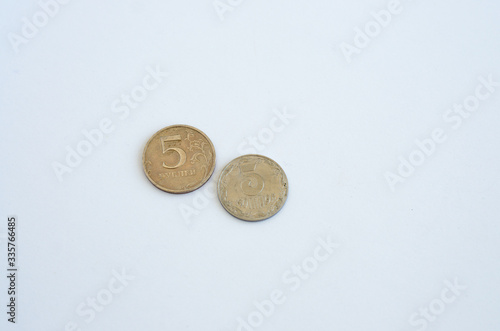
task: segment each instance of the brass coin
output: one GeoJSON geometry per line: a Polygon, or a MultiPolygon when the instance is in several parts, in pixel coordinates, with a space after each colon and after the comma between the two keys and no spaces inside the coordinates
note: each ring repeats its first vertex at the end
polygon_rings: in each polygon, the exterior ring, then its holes
{"type": "Polygon", "coordinates": [[[288,183],[286,175],[282,168],[273,160],[264,156],[258,155],[244,155],[233,160],[223,169],[219,178],[217,190],[219,199],[224,208],[232,215],[240,219],[247,221],[258,221],[266,219],[276,214],[282,207],[287,199],[288,191],[288,183]]]}
{"type": "Polygon", "coordinates": [[[206,183],[213,173],[215,166],[215,150],[213,145],[209,138],[201,131],[193,127],[185,125],[173,125],[162,129],[154,134],[146,144],[143,154],[143,166],[146,176],[157,188],[170,193],[185,193],[193,191],[199,188],[206,183]]]}

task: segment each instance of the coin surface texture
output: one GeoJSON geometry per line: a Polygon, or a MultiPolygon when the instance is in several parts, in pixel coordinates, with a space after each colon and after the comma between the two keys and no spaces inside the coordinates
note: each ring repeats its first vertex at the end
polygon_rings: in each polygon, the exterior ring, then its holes
{"type": "Polygon", "coordinates": [[[205,184],[212,174],[215,167],[215,150],[213,145],[209,138],[201,131],[193,127],[185,125],[174,125],[162,129],[154,134],[146,144],[143,154],[143,167],[146,175],[151,182],[158,188],[164,191],[172,193],[185,193],[193,191],[205,184]]]}
{"type": "Polygon", "coordinates": [[[218,183],[218,196],[221,203],[226,210],[232,215],[240,219],[247,221],[258,221],[266,219],[276,214],[282,207],[287,199],[288,191],[288,180],[282,168],[273,160],[264,156],[258,155],[245,155],[232,160],[222,171],[218,183]]]}

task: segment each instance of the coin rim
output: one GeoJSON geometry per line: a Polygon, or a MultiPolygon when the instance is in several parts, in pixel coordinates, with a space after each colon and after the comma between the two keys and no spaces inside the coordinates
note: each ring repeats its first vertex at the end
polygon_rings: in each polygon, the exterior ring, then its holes
{"type": "Polygon", "coordinates": [[[265,220],[270,218],[278,214],[285,205],[288,198],[289,182],[285,172],[279,163],[272,159],[266,156],[258,154],[247,154],[238,157],[234,159],[227,163],[220,173],[217,183],[217,195],[220,203],[227,212],[234,217],[241,220],[249,222],[257,222],[265,220]],[[250,220],[239,217],[230,212],[226,207],[222,201],[220,195],[220,184],[222,179],[222,175],[228,166],[235,161],[239,159],[245,157],[249,156],[254,156],[264,158],[269,160],[275,163],[281,170],[285,178],[287,185],[285,199],[281,207],[273,214],[269,216],[250,220]]]}
{"type": "Polygon", "coordinates": [[[182,194],[192,192],[198,189],[204,185],[212,176],[215,169],[216,161],[216,152],[213,144],[209,137],[205,133],[199,129],[192,126],[187,125],[183,124],[174,124],[176,125],[171,125],[163,128],[154,133],[148,141],[145,146],[143,151],[142,160],[143,169],[146,176],[151,183],[157,188],[165,192],[176,194],[182,194]],[[145,165],[145,157],[147,149],[151,142],[160,132],[169,129],[176,127],[183,127],[191,129],[201,134],[209,143],[213,151],[213,162],[210,173],[200,184],[188,190],[176,190],[168,189],[161,187],[156,183],[152,179],[148,174],[145,165]]]}

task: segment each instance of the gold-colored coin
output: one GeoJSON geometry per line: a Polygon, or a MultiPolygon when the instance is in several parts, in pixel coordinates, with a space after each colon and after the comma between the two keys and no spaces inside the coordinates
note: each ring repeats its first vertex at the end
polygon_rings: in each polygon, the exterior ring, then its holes
{"type": "Polygon", "coordinates": [[[232,215],[240,219],[247,221],[258,221],[266,219],[276,214],[282,207],[287,199],[288,191],[288,183],[286,175],[282,168],[273,160],[264,156],[258,155],[244,155],[233,160],[223,169],[219,178],[217,190],[219,199],[224,208],[232,215]]]}
{"type": "Polygon", "coordinates": [[[205,184],[212,174],[215,167],[215,150],[213,145],[209,138],[201,131],[193,127],[185,125],[174,125],[162,129],[154,134],[146,144],[143,154],[143,166],[145,173],[148,178],[157,188],[170,193],[185,193],[193,191],[205,184]]]}

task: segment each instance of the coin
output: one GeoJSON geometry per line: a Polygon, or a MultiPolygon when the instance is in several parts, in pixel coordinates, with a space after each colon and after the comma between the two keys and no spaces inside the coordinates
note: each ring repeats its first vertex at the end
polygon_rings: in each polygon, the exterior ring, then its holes
{"type": "Polygon", "coordinates": [[[283,206],[287,198],[288,192],[288,181],[285,173],[281,167],[273,160],[264,156],[251,154],[239,157],[230,162],[222,171],[219,178],[217,187],[219,200],[225,209],[232,215],[240,219],[247,221],[258,221],[266,219],[276,214],[283,206]]]}
{"type": "Polygon", "coordinates": [[[193,191],[205,184],[212,174],[215,167],[215,150],[211,141],[203,132],[196,128],[185,125],[173,125],[162,129],[155,133],[146,144],[143,154],[143,166],[146,176],[157,188],[170,193],[185,193],[193,191]]]}

